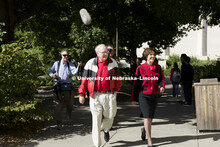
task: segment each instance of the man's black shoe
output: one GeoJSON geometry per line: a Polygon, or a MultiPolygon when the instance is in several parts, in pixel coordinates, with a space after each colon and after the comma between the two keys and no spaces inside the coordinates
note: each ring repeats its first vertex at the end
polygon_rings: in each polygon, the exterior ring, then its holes
{"type": "Polygon", "coordinates": [[[104,139],[107,143],[109,141],[110,137],[109,136],[109,132],[104,132],[104,139]]]}
{"type": "Polygon", "coordinates": [[[186,102],[182,105],[193,105],[191,103],[187,102],[186,102]]]}
{"type": "Polygon", "coordinates": [[[63,125],[59,124],[57,126],[57,130],[61,130],[62,126],[63,125]]]}

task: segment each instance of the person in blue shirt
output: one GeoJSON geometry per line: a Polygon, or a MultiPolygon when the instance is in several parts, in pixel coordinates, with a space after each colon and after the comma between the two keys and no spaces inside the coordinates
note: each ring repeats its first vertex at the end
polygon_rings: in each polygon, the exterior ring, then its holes
{"type": "Polygon", "coordinates": [[[54,88],[55,90],[56,95],[55,98],[55,119],[57,123],[57,129],[60,130],[62,126],[61,124],[62,122],[62,111],[63,105],[66,105],[67,109],[67,113],[69,117],[70,120],[71,118],[71,114],[74,101],[73,84],[72,86],[71,74],[77,75],[79,68],[80,65],[81,67],[81,62],[80,64],[79,62],[77,67],[74,66],[74,64],[68,61],[69,55],[68,51],[67,50],[63,50],[62,52],[61,50],[61,60],[54,63],[49,72],[50,77],[54,78],[54,80],[56,83],[54,88]]]}

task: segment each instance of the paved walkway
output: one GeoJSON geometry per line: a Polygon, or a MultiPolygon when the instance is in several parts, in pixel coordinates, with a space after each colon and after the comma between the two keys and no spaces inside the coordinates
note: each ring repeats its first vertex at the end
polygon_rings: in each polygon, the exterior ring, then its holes
{"type": "MultiPolygon", "coordinates": [[[[176,99],[171,97],[171,85],[168,84],[166,87],[166,92],[159,100],[158,107],[156,113],[156,117],[153,121],[152,132],[152,136],[154,145],[158,147],[220,147],[220,132],[205,132],[201,133],[196,130],[196,126],[195,111],[194,106],[184,106],[176,102],[176,99]]],[[[53,120],[46,122],[45,127],[39,134],[24,145],[24,147],[34,146],[41,147],[93,147],[91,132],[91,114],[89,110],[88,99],[84,105],[79,105],[77,97],[75,107],[73,114],[74,119],[71,122],[64,118],[63,126],[62,130],[56,130],[55,121],[53,120]]],[[[138,106],[132,106],[130,102],[130,94],[125,91],[131,91],[130,87],[124,87],[118,95],[118,110],[112,130],[111,129],[110,134],[111,140],[106,144],[103,138],[103,132],[102,135],[102,147],[147,147],[147,141],[142,141],[140,137],[140,129],[143,125],[143,120],[139,117],[140,111],[138,106]]],[[[48,98],[46,102],[47,106],[52,106],[52,98],[48,98]]]]}

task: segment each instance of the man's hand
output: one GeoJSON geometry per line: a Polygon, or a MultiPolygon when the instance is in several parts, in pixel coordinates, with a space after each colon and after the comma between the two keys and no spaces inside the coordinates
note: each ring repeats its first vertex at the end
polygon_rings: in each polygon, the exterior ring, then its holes
{"type": "Polygon", "coordinates": [[[117,94],[118,92],[118,90],[113,90],[115,91],[113,92],[117,94]]]}
{"type": "Polygon", "coordinates": [[[132,103],[131,101],[132,105],[136,105],[136,101],[132,101],[132,103]]]}
{"type": "Polygon", "coordinates": [[[82,61],[80,61],[79,63],[78,61],[78,66],[82,66],[82,61]]]}
{"type": "Polygon", "coordinates": [[[160,88],[160,93],[164,93],[165,92],[165,88],[163,87],[160,88]]]}
{"type": "Polygon", "coordinates": [[[79,99],[79,103],[84,104],[85,100],[85,97],[84,96],[80,96],[79,99]]]}
{"type": "Polygon", "coordinates": [[[52,75],[52,78],[59,78],[59,75],[55,73],[52,75]]]}

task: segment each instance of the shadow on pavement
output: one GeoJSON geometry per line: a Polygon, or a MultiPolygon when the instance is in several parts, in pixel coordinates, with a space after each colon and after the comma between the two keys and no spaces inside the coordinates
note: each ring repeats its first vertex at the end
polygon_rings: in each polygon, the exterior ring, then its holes
{"type": "MultiPolygon", "coordinates": [[[[87,97],[85,104],[81,105],[78,101],[78,98],[75,98],[75,102],[74,109],[72,113],[73,119],[70,121],[64,116],[63,127],[60,131],[56,129],[56,123],[54,119],[45,123],[45,127],[39,134],[26,144],[26,146],[35,146],[38,144],[37,142],[50,139],[57,140],[61,139],[64,140],[68,138],[72,138],[77,135],[84,136],[91,134],[92,124],[92,117],[89,108],[89,100],[87,97]]],[[[171,97],[172,87],[168,86],[165,93],[159,98],[158,105],[156,112],[155,119],[160,119],[164,121],[153,121],[153,125],[182,124],[192,122],[192,119],[195,119],[195,110],[193,106],[184,106],[179,103],[177,103],[176,99],[171,97]]],[[[124,85],[118,94],[117,98],[118,106],[117,113],[112,130],[117,130],[126,128],[137,127],[143,127],[143,120],[140,116],[139,105],[133,106],[130,101],[132,86],[130,85],[124,85]]],[[[153,138],[153,142],[160,146],[170,144],[174,144],[184,142],[191,140],[204,139],[208,138],[213,137],[213,140],[220,140],[220,134],[206,135],[201,135],[199,136],[195,134],[194,136],[192,135],[169,136],[167,137],[153,138]]],[[[109,143],[111,145],[118,147],[123,147],[145,145],[146,141],[139,140],[135,141],[130,141],[122,140],[121,141],[119,137],[118,141],[109,143]],[[119,143],[121,145],[113,145],[119,143]]],[[[52,110],[54,109],[53,100],[52,96],[44,101],[44,106],[52,110]]],[[[63,113],[65,113],[65,109],[63,113]]]]}
{"type": "MultiPolygon", "coordinates": [[[[158,144],[156,145],[157,147],[171,144],[177,144],[188,141],[192,140],[196,140],[198,139],[198,136],[188,135],[184,135],[186,136],[175,136],[169,137],[155,138],[153,137],[152,139],[154,143],[154,144],[158,144]]],[[[144,141],[140,140],[135,141],[131,141],[119,140],[120,141],[109,143],[115,147],[130,147],[135,146],[146,145],[147,141],[148,140],[144,141]],[[116,144],[121,143],[119,144],[121,145],[113,145],[116,144]]],[[[220,134],[214,134],[212,135],[201,135],[199,138],[201,139],[214,138],[212,139],[216,141],[220,140],[220,134]]]]}
{"type": "MultiPolygon", "coordinates": [[[[55,120],[46,121],[45,123],[45,127],[30,141],[23,146],[34,146],[38,145],[38,142],[51,139],[56,140],[61,140],[59,139],[65,140],[65,139],[74,137],[75,135],[79,135],[84,136],[91,133],[91,114],[89,110],[89,105],[88,99],[86,99],[85,104],[81,105],[78,101],[78,98],[75,98],[74,107],[72,113],[72,119],[70,120],[68,119],[66,113],[65,115],[66,109],[65,107],[63,110],[63,117],[62,128],[61,130],[57,130],[57,128],[55,120]]],[[[44,109],[54,111],[55,106],[54,105],[53,101],[53,97],[47,97],[42,104],[44,109]]]]}

